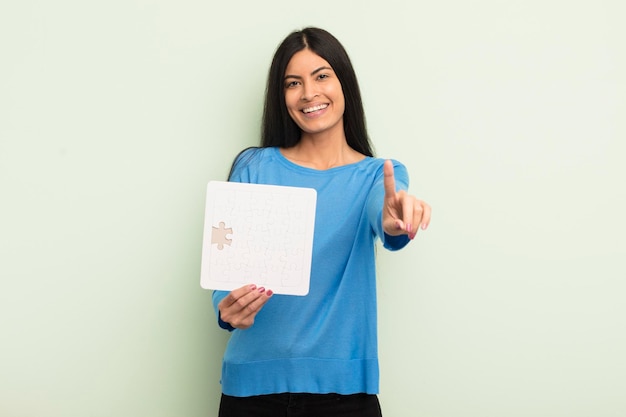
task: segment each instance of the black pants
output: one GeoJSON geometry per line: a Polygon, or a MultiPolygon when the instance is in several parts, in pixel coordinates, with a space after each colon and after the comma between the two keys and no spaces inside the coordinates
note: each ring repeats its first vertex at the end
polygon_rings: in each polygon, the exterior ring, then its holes
{"type": "Polygon", "coordinates": [[[237,397],[222,395],[219,412],[219,417],[382,417],[379,401],[376,395],[364,394],[343,395],[333,394],[295,394],[286,393],[282,394],[276,394],[246,397],[237,397]]]}

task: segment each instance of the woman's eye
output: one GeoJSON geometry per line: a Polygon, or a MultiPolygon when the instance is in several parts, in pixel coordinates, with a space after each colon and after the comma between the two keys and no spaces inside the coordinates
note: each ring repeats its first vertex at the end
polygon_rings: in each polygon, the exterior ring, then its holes
{"type": "Polygon", "coordinates": [[[318,77],[318,79],[324,79],[328,78],[328,75],[326,74],[320,74],[318,77]]]}
{"type": "Polygon", "coordinates": [[[298,82],[296,81],[293,81],[286,83],[286,88],[290,88],[294,87],[298,85],[298,82]]]}

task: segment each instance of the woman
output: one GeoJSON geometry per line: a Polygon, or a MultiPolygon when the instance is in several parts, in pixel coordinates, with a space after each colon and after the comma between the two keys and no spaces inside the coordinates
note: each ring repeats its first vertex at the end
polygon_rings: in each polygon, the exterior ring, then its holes
{"type": "Polygon", "coordinates": [[[381,416],[377,396],[379,375],[377,353],[375,256],[375,239],[380,238],[385,249],[396,250],[405,247],[420,229],[426,229],[430,220],[430,206],[406,193],[409,175],[401,163],[374,158],[367,133],[358,83],[348,56],[341,44],[329,33],[315,27],[292,33],[279,45],[270,68],[264,110],[261,147],[245,149],[235,160],[229,177],[231,181],[316,188],[317,198],[310,291],[306,297],[273,295],[271,289],[249,285],[230,292],[215,291],[213,299],[220,326],[232,332],[223,363],[220,417],[278,416],[295,414],[306,416],[381,416]]]}

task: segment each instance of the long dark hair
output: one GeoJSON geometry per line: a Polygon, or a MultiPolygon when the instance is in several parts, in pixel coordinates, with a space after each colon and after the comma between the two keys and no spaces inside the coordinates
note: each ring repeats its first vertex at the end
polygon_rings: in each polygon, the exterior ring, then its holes
{"type": "MultiPolygon", "coordinates": [[[[343,118],[344,130],[348,146],[367,156],[375,156],[367,131],[364,111],[360,90],[355,72],[345,48],[341,44],[333,35],[323,29],[312,27],[308,27],[299,31],[295,31],[288,35],[278,47],[274,55],[270,68],[267,81],[261,131],[261,148],[274,146],[287,148],[295,146],[301,140],[301,131],[289,114],[285,103],[284,82],[286,67],[295,53],[307,48],[327,61],[333,69],[340,82],[344,96],[345,106],[343,118]]],[[[232,175],[235,163],[244,152],[251,148],[245,148],[235,159],[229,173],[228,178],[232,175]]]]}
{"type": "Polygon", "coordinates": [[[359,87],[356,75],[348,55],[341,43],[332,35],[323,29],[309,27],[298,31],[294,31],[284,39],[277,49],[270,67],[266,88],[264,110],[262,122],[261,147],[279,146],[289,148],[300,142],[301,130],[291,118],[285,105],[284,82],[286,67],[294,54],[304,49],[308,49],[327,61],[333,69],[342,87],[345,102],[344,119],[344,130],[348,145],[357,151],[368,156],[373,156],[373,152],[367,131],[363,106],[359,87]]]}

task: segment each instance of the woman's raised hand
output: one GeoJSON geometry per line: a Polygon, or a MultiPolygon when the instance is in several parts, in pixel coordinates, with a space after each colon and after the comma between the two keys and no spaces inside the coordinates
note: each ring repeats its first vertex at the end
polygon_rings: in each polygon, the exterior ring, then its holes
{"type": "Polygon", "coordinates": [[[384,164],[384,183],[385,193],[383,211],[383,228],[384,232],[390,235],[395,236],[407,234],[411,240],[415,237],[419,229],[425,230],[429,224],[431,216],[431,208],[427,203],[401,190],[396,193],[393,163],[387,159],[384,164]]]}
{"type": "Polygon", "coordinates": [[[271,290],[267,290],[263,287],[258,287],[255,285],[247,285],[230,292],[218,305],[221,320],[231,325],[232,327],[240,329],[246,329],[252,326],[257,314],[273,294],[271,290]]]}

